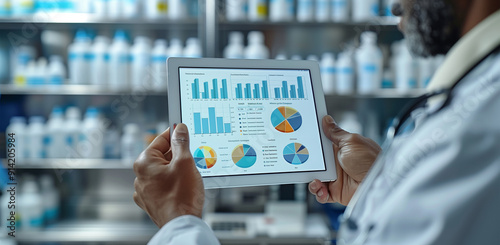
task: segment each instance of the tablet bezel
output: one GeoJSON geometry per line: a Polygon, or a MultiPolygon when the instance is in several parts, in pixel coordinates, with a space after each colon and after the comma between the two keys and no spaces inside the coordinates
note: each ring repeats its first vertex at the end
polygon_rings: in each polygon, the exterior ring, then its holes
{"type": "Polygon", "coordinates": [[[230,59],[208,58],[167,58],[168,99],[169,121],[172,124],[181,122],[180,89],[179,68],[210,68],[233,69],[280,69],[309,70],[310,72],[315,103],[318,120],[320,140],[323,150],[326,170],[284,173],[274,173],[262,174],[203,177],[205,189],[236,187],[285,184],[302,183],[308,183],[317,178],[323,182],[337,180],[336,172],[334,160],[334,155],[331,141],[323,134],[323,126],[321,122],[322,118],[327,115],[327,110],[321,80],[320,72],[318,63],[313,61],[268,60],[250,60],[230,59]]]}

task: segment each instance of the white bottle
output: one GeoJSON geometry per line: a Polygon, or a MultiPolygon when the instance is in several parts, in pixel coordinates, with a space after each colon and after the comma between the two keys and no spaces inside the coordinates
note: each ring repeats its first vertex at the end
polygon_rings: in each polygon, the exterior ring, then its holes
{"type": "Polygon", "coordinates": [[[317,22],[326,22],[330,20],[330,8],[331,8],[330,4],[330,0],[316,0],[316,4],[315,9],[316,9],[315,13],[315,17],[317,22]]]}
{"type": "Polygon", "coordinates": [[[140,90],[151,89],[150,80],[150,74],[149,74],[151,55],[151,44],[149,38],[142,36],[137,36],[131,49],[132,65],[131,82],[133,90],[140,90]]]}
{"type": "Polygon", "coordinates": [[[275,59],[278,60],[287,60],[287,58],[286,54],[282,53],[278,53],[280,54],[276,55],[275,59]]]}
{"type": "Polygon", "coordinates": [[[245,11],[246,5],[246,0],[226,0],[226,19],[229,21],[242,21],[246,19],[246,9],[245,11]]]}
{"type": "Polygon", "coordinates": [[[110,0],[93,0],[92,5],[94,11],[94,15],[99,18],[103,19],[110,18],[110,11],[111,7],[110,4],[110,0]]]}
{"type": "Polygon", "coordinates": [[[35,85],[39,83],[39,81],[36,75],[37,75],[37,66],[36,61],[32,60],[33,61],[29,61],[25,72],[26,80],[26,84],[31,85],[35,85]]]}
{"type": "Polygon", "coordinates": [[[365,32],[361,34],[361,45],[356,53],[356,62],[358,85],[357,87],[360,94],[366,94],[373,93],[377,89],[381,87],[382,75],[383,58],[382,53],[380,49],[377,45],[377,37],[376,33],[372,32],[365,32]]]}
{"type": "Polygon", "coordinates": [[[65,135],[66,137],[65,142],[65,146],[64,148],[66,152],[69,152],[69,158],[81,158],[80,151],[79,146],[78,148],[80,137],[82,131],[81,112],[78,107],[69,107],[66,111],[66,120],[64,130],[65,128],[65,135]]]}
{"type": "Polygon", "coordinates": [[[46,128],[44,124],[44,120],[43,117],[37,116],[30,117],[27,136],[26,138],[29,143],[28,151],[29,153],[28,155],[30,159],[40,159],[46,157],[46,128]]]}
{"type": "Polygon", "coordinates": [[[269,50],[264,44],[264,34],[261,32],[257,31],[253,31],[248,34],[248,43],[249,45],[245,48],[244,53],[246,59],[268,59],[269,57],[269,50]]]}
{"type": "Polygon", "coordinates": [[[395,2],[395,0],[383,0],[383,16],[389,17],[392,18],[398,18],[392,14],[392,7],[395,2]]]}
{"type": "Polygon", "coordinates": [[[352,12],[352,16],[353,20],[357,22],[368,21],[373,19],[378,16],[379,16],[379,0],[354,0],[353,3],[352,12]]]}
{"type": "Polygon", "coordinates": [[[262,21],[266,19],[267,15],[267,1],[265,0],[249,0],[248,7],[248,17],[250,21],[262,21]]]}
{"type": "Polygon", "coordinates": [[[298,0],[297,3],[297,20],[300,22],[309,22],[314,20],[314,10],[315,12],[314,5],[314,0],[298,0]]]}
{"type": "Polygon", "coordinates": [[[34,13],[35,7],[35,1],[33,0],[14,0],[11,2],[12,6],[12,15],[16,17],[25,17],[30,15],[34,13]]]}
{"type": "Polygon", "coordinates": [[[333,94],[335,91],[336,66],[335,62],[335,58],[333,53],[325,53],[322,55],[321,64],[320,62],[321,70],[321,76],[324,94],[333,94]]]}
{"type": "Polygon", "coordinates": [[[186,42],[186,47],[184,48],[183,55],[184,57],[195,58],[201,58],[202,56],[202,50],[201,45],[198,38],[188,38],[186,42]]]}
{"type": "Polygon", "coordinates": [[[306,60],[319,62],[319,60],[318,56],[317,56],[313,54],[309,55],[306,57],[306,60]]]}
{"type": "Polygon", "coordinates": [[[145,13],[145,15],[147,19],[160,19],[165,18],[167,17],[168,5],[167,0],[146,0],[144,1],[145,9],[144,7],[145,13]]]}
{"type": "Polygon", "coordinates": [[[299,60],[302,60],[302,57],[300,55],[296,54],[291,56],[291,60],[297,60],[295,61],[299,60]]]}
{"type": "Polygon", "coordinates": [[[42,57],[38,59],[36,68],[35,75],[37,80],[37,84],[41,85],[46,84],[48,84],[49,78],[48,63],[46,58],[42,57]]]}
{"type": "Polygon", "coordinates": [[[139,17],[139,10],[141,7],[142,0],[124,0],[126,1],[121,1],[122,7],[122,17],[125,18],[135,18],[139,17]]]}
{"type": "Polygon", "coordinates": [[[11,0],[0,0],[0,16],[3,17],[7,17],[11,15],[12,8],[11,4],[11,0]]]}
{"type": "Polygon", "coordinates": [[[25,231],[31,231],[40,230],[43,225],[43,218],[44,210],[43,201],[39,191],[39,187],[33,178],[26,178],[21,184],[21,191],[19,199],[19,211],[22,224],[21,229],[25,231]]]}
{"type": "Polygon", "coordinates": [[[47,158],[62,158],[66,157],[67,153],[65,149],[65,145],[66,136],[64,128],[64,113],[62,108],[58,107],[54,107],[47,123],[47,138],[48,138],[46,147],[47,151],[47,158]]]}
{"type": "Polygon", "coordinates": [[[294,4],[294,0],[271,0],[270,3],[270,10],[269,17],[270,21],[278,22],[281,21],[292,21],[295,13],[294,4]]]}
{"type": "Polygon", "coordinates": [[[349,19],[350,1],[346,0],[331,0],[332,11],[331,15],[332,21],[337,22],[347,22],[349,19]]]}
{"type": "Polygon", "coordinates": [[[44,220],[44,224],[49,225],[54,224],[57,220],[59,216],[60,210],[59,204],[60,200],[60,196],[58,191],[55,187],[53,178],[48,175],[44,175],[40,177],[41,191],[41,195],[43,196],[44,220]]]}
{"type": "Polygon", "coordinates": [[[14,154],[17,162],[17,164],[22,164],[27,157],[28,153],[28,141],[26,137],[27,128],[26,121],[24,117],[13,117],[10,119],[10,123],[6,130],[6,137],[7,141],[6,142],[8,151],[7,154],[12,153],[8,148],[16,150],[14,154]],[[14,144],[14,147],[9,147],[9,143],[14,144]],[[13,138],[16,142],[11,142],[13,138]]]}
{"type": "Polygon", "coordinates": [[[135,124],[127,124],[124,128],[124,133],[121,140],[121,145],[122,159],[124,163],[129,166],[132,166],[134,162],[143,150],[144,146],[141,135],[139,126],[135,124]]]}
{"type": "Polygon", "coordinates": [[[183,57],[183,51],[184,51],[182,43],[180,39],[174,38],[170,40],[170,47],[169,47],[167,56],[170,57],[183,57]]]}
{"type": "Polygon", "coordinates": [[[167,84],[166,70],[167,48],[167,41],[163,39],[157,39],[155,42],[154,47],[152,51],[151,62],[152,71],[153,87],[156,90],[166,90],[167,84]]]}
{"type": "Polygon", "coordinates": [[[109,6],[108,11],[107,18],[112,19],[118,19],[122,18],[123,14],[123,7],[122,0],[107,0],[109,1],[108,4],[109,6]]]}
{"type": "Polygon", "coordinates": [[[62,57],[55,55],[54,55],[50,57],[50,61],[48,70],[49,73],[48,84],[56,85],[60,85],[64,84],[66,77],[66,72],[65,67],[63,63],[62,57]]]}
{"type": "Polygon", "coordinates": [[[354,76],[354,64],[352,56],[352,52],[347,51],[340,53],[338,58],[337,65],[336,91],[339,94],[345,95],[354,93],[354,87],[355,83],[354,76]]]}
{"type": "Polygon", "coordinates": [[[70,82],[72,84],[89,84],[90,64],[91,57],[90,54],[90,39],[87,35],[84,30],[78,30],[75,36],[74,42],[69,46],[68,55],[70,82]]]}
{"type": "Polygon", "coordinates": [[[79,151],[83,158],[102,159],[104,155],[104,136],[105,130],[99,118],[99,111],[95,108],[91,107],[87,109],[84,121],[82,127],[82,132],[80,136],[79,146],[79,151]]]}
{"type": "Polygon", "coordinates": [[[401,92],[406,92],[409,90],[417,88],[417,71],[418,65],[415,59],[411,55],[405,42],[404,41],[400,43],[399,53],[396,59],[396,68],[395,72],[396,78],[396,88],[401,92]]]}
{"type": "Polygon", "coordinates": [[[363,128],[357,117],[357,115],[353,112],[347,112],[342,115],[342,118],[339,123],[339,127],[350,133],[361,134],[362,134],[363,128]]]}
{"type": "Polygon", "coordinates": [[[118,30],[115,34],[110,50],[109,73],[109,86],[111,90],[118,91],[128,90],[130,87],[130,50],[127,37],[124,31],[118,30]]]}
{"type": "Polygon", "coordinates": [[[167,15],[169,19],[174,20],[182,20],[187,18],[188,17],[187,8],[187,1],[185,0],[168,0],[168,11],[167,15]]]}
{"type": "Polygon", "coordinates": [[[102,36],[97,36],[94,41],[94,43],[91,48],[91,82],[89,82],[93,85],[106,85],[109,80],[109,61],[110,57],[109,52],[109,38],[102,36]]]}
{"type": "Polygon", "coordinates": [[[417,73],[419,74],[418,79],[419,80],[418,85],[421,88],[426,88],[430,82],[433,76],[434,72],[434,64],[433,59],[428,57],[429,58],[420,58],[418,61],[419,72],[417,73]]]}
{"type": "Polygon", "coordinates": [[[244,58],[244,53],[243,34],[240,32],[230,32],[229,35],[229,43],[225,48],[223,52],[224,54],[224,58],[231,59],[240,59],[244,58]]]}

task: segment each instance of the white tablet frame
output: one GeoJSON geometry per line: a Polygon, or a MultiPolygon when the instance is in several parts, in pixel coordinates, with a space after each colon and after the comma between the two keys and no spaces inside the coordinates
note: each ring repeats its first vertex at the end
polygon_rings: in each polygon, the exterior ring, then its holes
{"type": "Polygon", "coordinates": [[[208,58],[168,58],[167,63],[168,93],[168,100],[169,120],[170,124],[181,122],[180,93],[180,89],[179,68],[214,68],[229,69],[233,68],[238,69],[285,69],[308,70],[310,71],[313,90],[320,132],[321,142],[326,163],[326,170],[302,172],[239,175],[216,177],[203,177],[205,189],[235,187],[284,184],[301,183],[308,183],[317,178],[323,182],[337,180],[332,143],[323,133],[323,126],[321,122],[322,118],[327,115],[327,111],[324,94],[322,86],[319,66],[317,62],[311,61],[269,60],[250,60],[230,59],[208,58]]]}

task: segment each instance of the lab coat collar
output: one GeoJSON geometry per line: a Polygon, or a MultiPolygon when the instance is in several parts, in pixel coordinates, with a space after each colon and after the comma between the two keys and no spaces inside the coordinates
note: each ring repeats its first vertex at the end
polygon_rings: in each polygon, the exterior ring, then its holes
{"type": "Polygon", "coordinates": [[[436,72],[427,88],[428,92],[436,91],[450,88],[462,78],[472,68],[500,45],[500,33],[499,29],[500,23],[500,10],[499,10],[488,17],[480,23],[459,40],[452,48],[447,55],[444,62],[436,72]]]}

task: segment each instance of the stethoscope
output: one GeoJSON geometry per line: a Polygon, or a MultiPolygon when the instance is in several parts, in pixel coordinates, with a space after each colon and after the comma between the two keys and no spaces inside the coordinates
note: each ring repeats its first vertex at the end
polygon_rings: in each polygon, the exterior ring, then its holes
{"type": "MultiPolygon", "coordinates": [[[[453,98],[453,91],[458,84],[475,68],[484,60],[492,54],[499,50],[500,50],[500,46],[492,51],[468,70],[451,88],[438,90],[422,95],[406,106],[404,108],[395,118],[387,131],[386,139],[382,147],[383,152],[387,152],[393,143],[396,137],[399,136],[402,130],[413,114],[417,109],[425,107],[430,98],[441,96],[444,96],[444,101],[437,109],[429,113],[425,117],[426,119],[435,115],[450,105],[453,98]]],[[[358,231],[359,229],[357,222],[352,216],[353,215],[353,211],[361,197],[366,195],[377,179],[383,171],[385,164],[385,160],[381,159],[375,162],[360,186],[360,189],[356,191],[340,219],[341,223],[341,229],[348,229],[351,231],[358,231]]],[[[374,227],[374,224],[366,226],[367,228],[360,232],[351,244],[363,244],[367,239],[369,234],[374,227]]],[[[338,244],[346,244],[341,238],[338,242],[338,244]]]]}

